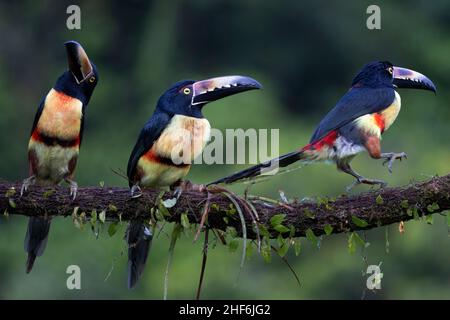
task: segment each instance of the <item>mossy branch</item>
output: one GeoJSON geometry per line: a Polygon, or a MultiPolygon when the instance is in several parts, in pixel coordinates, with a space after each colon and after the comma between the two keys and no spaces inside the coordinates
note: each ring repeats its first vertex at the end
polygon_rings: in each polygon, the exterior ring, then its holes
{"type": "MultiPolygon", "coordinates": [[[[450,210],[450,174],[442,177],[434,177],[424,182],[416,183],[403,187],[390,188],[348,196],[341,196],[335,199],[322,198],[316,201],[294,201],[288,204],[278,204],[261,200],[250,200],[258,214],[259,224],[269,229],[272,237],[278,236],[279,232],[275,230],[270,220],[274,215],[285,214],[282,225],[289,229],[295,227],[295,236],[304,236],[309,228],[317,235],[325,234],[325,230],[332,233],[339,233],[374,228],[412,219],[416,217],[450,210]]],[[[155,207],[162,207],[158,190],[144,190],[141,198],[131,199],[128,188],[110,187],[87,187],[79,188],[77,198],[72,201],[67,187],[61,186],[54,188],[31,186],[24,196],[20,197],[20,183],[0,182],[0,213],[30,216],[71,216],[76,208],[78,213],[85,212],[88,218],[92,211],[105,212],[106,220],[116,220],[120,218],[124,221],[132,219],[150,219],[155,207]]],[[[242,233],[241,222],[229,198],[221,193],[211,193],[210,198],[210,209],[207,225],[211,228],[224,230],[229,226],[234,227],[240,236],[242,233]]],[[[182,214],[186,214],[190,223],[199,224],[207,196],[206,192],[184,192],[173,207],[167,210],[171,213],[165,216],[166,221],[180,221],[182,214]]],[[[246,215],[247,238],[256,238],[251,216],[246,215]]],[[[161,199],[171,198],[171,193],[166,193],[161,199]]]]}

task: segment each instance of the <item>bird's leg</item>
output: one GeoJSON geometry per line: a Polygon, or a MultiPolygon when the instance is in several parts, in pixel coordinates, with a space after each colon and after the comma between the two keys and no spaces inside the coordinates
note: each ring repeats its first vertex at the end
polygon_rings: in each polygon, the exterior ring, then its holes
{"type": "Polygon", "coordinates": [[[67,177],[64,179],[70,186],[70,196],[74,197],[73,198],[74,201],[77,195],[78,186],[77,182],[74,181],[67,177]]]}
{"type": "Polygon", "coordinates": [[[142,191],[139,185],[137,184],[135,184],[131,187],[130,192],[131,198],[137,198],[142,196],[142,191]]]}
{"type": "Polygon", "coordinates": [[[25,179],[24,178],[21,188],[20,197],[22,197],[24,192],[26,192],[28,189],[30,185],[34,185],[36,181],[36,179],[35,175],[33,175],[29,177],[25,179]]]}
{"type": "Polygon", "coordinates": [[[392,172],[392,166],[395,160],[397,160],[397,159],[401,161],[403,158],[407,159],[407,154],[404,152],[397,153],[391,152],[387,153],[383,153],[379,156],[384,159],[383,165],[386,165],[387,162],[388,166],[388,169],[391,174],[392,172]]]}
{"type": "Polygon", "coordinates": [[[382,188],[386,186],[388,184],[384,181],[375,179],[369,179],[362,176],[357,173],[350,167],[349,163],[338,163],[337,165],[339,170],[340,170],[355,177],[355,181],[350,185],[346,188],[347,192],[351,190],[356,186],[360,184],[378,185],[382,188]]]}

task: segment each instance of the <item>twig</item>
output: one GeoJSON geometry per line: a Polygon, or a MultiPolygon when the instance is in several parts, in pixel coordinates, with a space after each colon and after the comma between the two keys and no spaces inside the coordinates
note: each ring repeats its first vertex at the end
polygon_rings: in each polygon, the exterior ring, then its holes
{"type": "Polygon", "coordinates": [[[301,283],[299,278],[296,272],[289,262],[286,257],[282,257],[278,254],[278,250],[272,245],[271,246],[272,250],[277,254],[288,267],[295,278],[299,286],[301,286],[301,283]]]}
{"type": "Polygon", "coordinates": [[[207,260],[208,242],[209,229],[207,228],[205,231],[205,236],[204,240],[203,253],[202,263],[200,277],[197,292],[196,296],[196,300],[198,300],[200,299],[200,295],[203,282],[204,274],[207,260]]]}

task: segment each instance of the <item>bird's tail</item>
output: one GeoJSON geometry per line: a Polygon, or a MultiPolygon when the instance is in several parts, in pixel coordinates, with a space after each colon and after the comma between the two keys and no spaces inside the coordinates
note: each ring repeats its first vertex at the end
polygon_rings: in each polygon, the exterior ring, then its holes
{"type": "Polygon", "coordinates": [[[254,166],[231,175],[217,180],[208,184],[209,185],[222,183],[229,184],[243,179],[255,177],[260,175],[264,173],[268,174],[279,168],[287,166],[295,162],[302,160],[307,161],[310,157],[310,153],[303,149],[292,152],[254,166]]]}
{"type": "Polygon", "coordinates": [[[145,225],[139,221],[132,221],[129,225],[127,232],[128,254],[128,288],[130,289],[134,287],[139,279],[144,270],[151,244],[153,236],[151,230],[145,225]]]}
{"type": "Polygon", "coordinates": [[[51,222],[51,218],[39,217],[30,217],[24,243],[24,250],[28,253],[28,257],[26,263],[26,273],[28,273],[32,270],[36,257],[41,256],[45,250],[48,238],[51,222]]]}

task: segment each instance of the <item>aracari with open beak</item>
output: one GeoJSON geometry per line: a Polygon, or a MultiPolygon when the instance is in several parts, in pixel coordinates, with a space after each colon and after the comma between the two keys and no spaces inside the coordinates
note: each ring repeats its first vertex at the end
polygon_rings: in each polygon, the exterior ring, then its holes
{"type": "Polygon", "coordinates": [[[370,184],[385,185],[385,181],[365,178],[353,170],[350,166],[350,161],[360,152],[367,151],[373,159],[384,159],[384,165],[386,162],[391,173],[394,160],[406,158],[406,152],[381,152],[381,135],[395,122],[401,107],[401,99],[396,89],[401,88],[423,89],[436,92],[436,87],[429,78],[415,71],[395,66],[388,61],[376,61],[367,64],[360,70],[353,80],[350,90],[341,98],[335,106],[322,120],[317,127],[308,144],[300,149],[217,180],[209,184],[224,183],[228,184],[243,179],[247,179],[264,174],[276,173],[280,167],[285,167],[295,162],[306,163],[328,160],[336,163],[338,169],[354,177],[355,181],[350,185],[348,189],[358,184],[370,184]]]}
{"type": "MultiPolygon", "coordinates": [[[[188,173],[194,159],[201,154],[210,137],[210,122],[202,115],[202,110],[205,105],[216,100],[245,91],[262,88],[260,84],[255,80],[248,77],[238,76],[226,76],[200,81],[181,81],[175,84],[160,97],[155,111],[142,130],[129,159],[127,171],[132,197],[140,196],[140,187],[167,187],[177,185],[188,173]]],[[[152,238],[152,234],[149,228],[140,221],[131,221],[127,232],[128,252],[128,288],[134,287],[144,269],[152,238]]]]}

